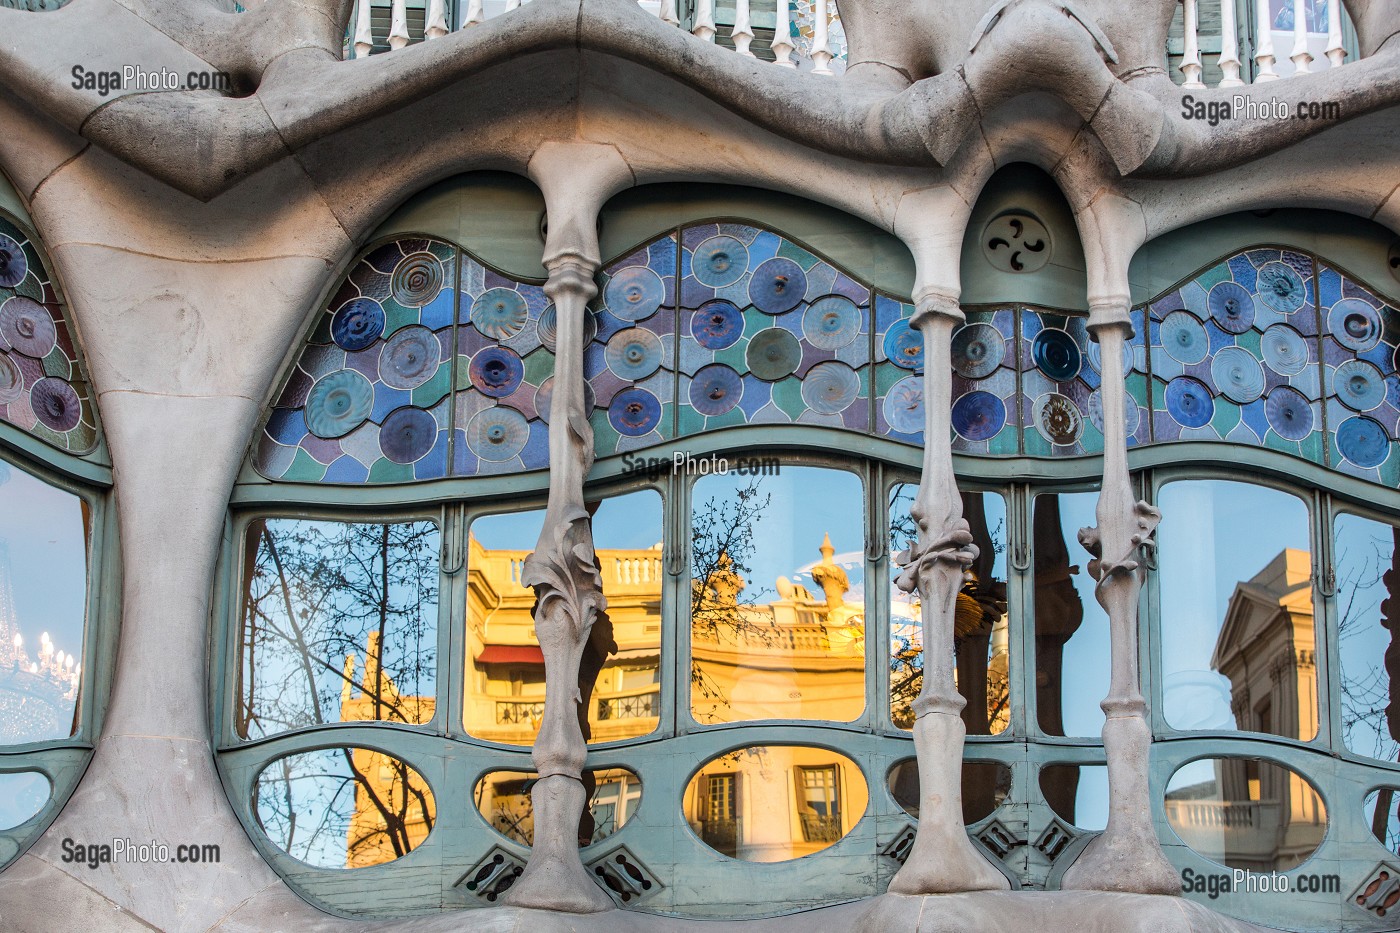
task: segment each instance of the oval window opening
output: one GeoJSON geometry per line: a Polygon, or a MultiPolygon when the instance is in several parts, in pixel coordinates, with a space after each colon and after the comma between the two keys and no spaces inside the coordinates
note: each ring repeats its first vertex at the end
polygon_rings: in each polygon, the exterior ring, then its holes
{"type": "Polygon", "coordinates": [[[1327,828],[1326,808],[1316,788],[1305,778],[1280,764],[1253,758],[1214,758],[1192,761],[1176,771],[1166,789],[1165,809],[1168,822],[1185,844],[1202,856],[1229,867],[1265,872],[1290,870],[1309,858],[1323,839],[1327,828]]]}
{"type": "Polygon", "coordinates": [[[1059,818],[1072,825],[1089,831],[1098,831],[1106,828],[1108,816],[1108,778],[1106,765],[1052,765],[1040,769],[1039,780],[1041,792],[1046,802],[1059,818]]]}
{"type": "Polygon", "coordinates": [[[1371,834],[1379,843],[1400,856],[1400,787],[1381,787],[1369,792],[1364,803],[1365,820],[1371,834]]]}
{"type": "MultiPolygon", "coordinates": [[[[534,818],[531,792],[537,780],[536,772],[499,770],[486,773],[477,783],[474,792],[474,803],[484,820],[494,829],[512,841],[527,847],[534,844],[534,818]]],[[[609,768],[584,772],[585,789],[589,792],[589,806],[581,816],[578,836],[579,846],[587,846],[618,832],[636,812],[641,803],[642,781],[637,775],[625,768],[609,768]]]]}
{"type": "MultiPolygon", "coordinates": [[[[1010,794],[1012,775],[1010,767],[1000,762],[984,761],[963,761],[961,781],[964,825],[970,826],[991,815],[1010,794]]],[[[909,758],[896,763],[888,774],[888,785],[891,796],[908,815],[918,820],[920,808],[919,773],[917,759],[909,758]]]]}
{"type": "Polygon", "coordinates": [[[707,846],[729,857],[752,862],[779,862],[799,858],[828,848],[849,833],[864,814],[868,801],[868,787],[862,771],[849,757],[817,747],[769,745],[735,749],[704,764],[691,779],[683,795],[683,811],[690,828],[707,846]]]}
{"type": "Polygon", "coordinates": [[[0,774],[0,831],[12,829],[31,819],[43,809],[51,794],[51,785],[47,778],[39,772],[28,771],[0,774]]]}
{"type": "Polygon", "coordinates": [[[402,760],[375,750],[341,747],[286,756],[271,763],[258,775],[253,790],[253,809],[260,826],[273,845],[302,862],[321,868],[360,868],[391,862],[418,847],[433,829],[436,813],[434,795],[422,775],[402,760]]]}

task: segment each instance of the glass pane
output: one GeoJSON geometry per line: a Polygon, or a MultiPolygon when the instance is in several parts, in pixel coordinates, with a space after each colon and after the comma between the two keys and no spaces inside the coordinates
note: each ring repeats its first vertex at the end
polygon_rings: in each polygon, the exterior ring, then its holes
{"type": "Polygon", "coordinates": [[[689,826],[706,845],[729,857],[752,862],[779,862],[801,857],[829,847],[849,833],[867,808],[868,792],[864,776],[856,764],[841,754],[820,748],[795,746],[760,746],[734,750],[707,763],[692,778],[684,794],[683,810],[689,826]]]}
{"type": "Polygon", "coordinates": [[[1393,706],[1391,681],[1386,661],[1396,621],[1400,621],[1400,605],[1391,595],[1400,582],[1400,570],[1396,566],[1400,528],[1351,515],[1340,515],[1335,524],[1336,613],[1339,645],[1342,718],[1342,733],[1347,748],[1359,754],[1394,762],[1400,754],[1400,709],[1393,706]]]}
{"type": "Polygon", "coordinates": [[[1374,838],[1393,853],[1400,854],[1400,788],[1387,786],[1371,791],[1364,800],[1364,816],[1374,838]]]}
{"type": "MultiPolygon", "coordinates": [[[[534,818],[531,791],[537,779],[536,772],[508,771],[491,771],[478,781],[474,795],[476,808],[493,829],[520,845],[532,847],[534,839],[534,818]]],[[[623,767],[583,772],[583,782],[589,793],[589,806],[581,816],[578,839],[581,847],[599,841],[618,831],[635,814],[641,803],[642,783],[637,775],[623,767]]]]}
{"type": "Polygon", "coordinates": [[[0,462],[0,744],[17,744],[68,737],[76,730],[87,592],[87,560],[90,519],[85,503],[77,496],[47,484],[16,467],[0,462]]]}
{"type": "Polygon", "coordinates": [[[597,621],[584,656],[582,683],[586,688],[581,700],[588,713],[584,735],[594,742],[606,742],[643,736],[655,731],[660,721],[661,601],[664,573],[662,548],[663,526],[661,495],[645,490],[601,501],[593,515],[593,534],[607,605],[606,615],[597,621]]]}
{"type": "Polygon", "coordinates": [[[418,846],[431,831],[435,821],[435,803],[432,791],[418,772],[397,758],[373,750],[357,748],[332,748],[282,757],[261,771],[254,786],[254,811],[260,826],[276,846],[302,862],[322,868],[357,868],[380,864],[399,858],[418,846]]]}
{"type": "Polygon", "coordinates": [[[1167,786],[1165,806],[1168,822],[1185,844],[1203,856],[1230,867],[1262,872],[1290,870],[1306,860],[1321,842],[1327,827],[1326,809],[1315,788],[1302,776],[1280,765],[1254,758],[1216,758],[1194,761],[1176,771],[1167,786]]]}
{"type": "Polygon", "coordinates": [[[691,711],[696,721],[705,724],[764,719],[856,720],[864,709],[864,519],[861,480],[847,471],[784,465],[778,475],[751,477],[720,475],[702,477],[695,485],[692,498],[691,711]]]}
{"type": "Polygon", "coordinates": [[[1305,740],[1315,737],[1318,722],[1308,509],[1301,499],[1286,493],[1242,483],[1212,480],[1171,483],[1161,491],[1160,562],[1161,624],[1164,714],[1176,729],[1252,731],[1305,740]]]}
{"type": "Polygon", "coordinates": [[[1106,828],[1109,808],[1107,767],[1102,765],[1052,765],[1041,769],[1039,777],[1040,788],[1047,804],[1065,822],[1086,830],[1098,831],[1106,828]]]}
{"type": "Polygon", "coordinates": [[[1097,491],[1035,496],[1032,523],[1036,653],[1037,715],[1041,730],[1048,735],[1096,736],[1101,733],[1105,715],[1099,705],[1108,693],[1110,677],[1110,639],[1107,615],[1094,596],[1096,583],[1086,570],[1090,556],[1079,543],[1077,535],[1081,528],[1096,526],[1097,491]]]}
{"type": "Polygon", "coordinates": [[[236,725],[239,735],[252,738],[326,722],[381,720],[420,724],[431,721],[435,704],[440,533],[434,522],[353,523],[276,518],[252,521],[246,533],[240,699],[236,725]]]}
{"type": "Polygon", "coordinates": [[[514,745],[531,746],[542,722],[545,695],[545,662],[533,627],[534,591],[521,582],[525,558],[534,550],[540,537],[545,513],[543,509],[479,517],[470,524],[467,561],[466,657],[464,724],[468,733],[481,739],[514,745]]]}
{"type": "MultiPolygon", "coordinates": [[[[963,761],[961,775],[962,804],[964,825],[969,826],[991,815],[1011,793],[1012,768],[999,762],[981,761],[963,761]]],[[[919,773],[917,759],[911,758],[897,763],[890,771],[888,777],[889,790],[896,803],[912,817],[918,820],[920,809],[919,773]]]]}
{"type": "Polygon", "coordinates": [[[48,778],[37,772],[0,773],[0,831],[12,829],[25,822],[40,812],[49,799],[51,788],[48,778]]]}
{"type": "MultiPolygon", "coordinates": [[[[966,702],[962,715],[968,735],[998,734],[1009,724],[1009,642],[1006,570],[1007,527],[1005,501],[998,493],[962,493],[962,507],[980,553],[966,575],[964,586],[958,596],[955,620],[956,683],[966,702]]],[[[891,713],[895,726],[912,730],[914,715],[911,705],[922,687],[922,628],[918,593],[903,593],[893,581],[898,573],[893,557],[916,543],[917,527],[909,513],[917,487],[910,483],[894,486],[890,494],[891,602],[891,713]]]]}

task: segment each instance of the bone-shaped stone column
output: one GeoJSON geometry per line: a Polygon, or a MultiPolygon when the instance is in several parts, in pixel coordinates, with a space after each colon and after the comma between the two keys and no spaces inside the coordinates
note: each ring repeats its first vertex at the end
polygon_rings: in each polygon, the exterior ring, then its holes
{"type": "Polygon", "coordinates": [[[1096,511],[1097,527],[1081,529],[1078,539],[1091,554],[1088,571],[1096,581],[1095,597],[1108,613],[1111,639],[1111,679],[1109,693],[1101,705],[1107,717],[1102,732],[1109,777],[1109,817],[1106,831],[1094,839],[1064,877],[1061,888],[1143,893],[1180,894],[1179,876],[1163,854],[1153,826],[1148,776],[1151,735],[1139,674],[1138,605],[1144,576],[1143,555],[1154,546],[1152,535],[1161,517],[1159,510],[1134,498],[1127,461],[1126,408],[1128,402],[1123,359],[1126,342],[1133,332],[1126,296],[1091,306],[1090,332],[1100,344],[1104,449],[1102,485],[1096,511]]]}
{"type": "Polygon", "coordinates": [[[920,695],[911,703],[916,717],[913,729],[920,779],[919,829],[905,864],[890,883],[890,892],[908,895],[1006,889],[1009,881],[970,843],[962,817],[961,773],[965,726],[960,715],[965,703],[954,681],[954,611],[965,573],[979,553],[964,517],[953,468],[950,435],[952,333],[965,319],[956,295],[927,288],[916,297],[917,309],[911,324],[922,333],[925,350],[925,441],[922,479],[911,513],[918,526],[917,544],[895,557],[900,570],[897,582],[902,590],[921,594],[923,673],[920,695]]]}
{"type": "Polygon", "coordinates": [[[606,606],[582,486],[594,459],[593,434],[585,408],[584,329],[587,304],[598,292],[594,277],[600,266],[596,219],[599,205],[632,176],[611,147],[546,143],[531,161],[531,172],[545,193],[549,224],[544,263],[550,275],[543,289],[556,308],[558,324],[550,417],[550,487],[543,530],[535,551],[525,561],[521,582],[535,589],[535,628],[546,666],[546,692],[542,723],[531,754],[539,777],[531,792],[534,814],[534,843],[526,869],[504,900],[515,906],[584,913],[612,909],[612,901],[585,872],[579,855],[578,832],[587,796],[581,773],[588,753],[578,716],[580,663],[593,626],[606,606]]]}

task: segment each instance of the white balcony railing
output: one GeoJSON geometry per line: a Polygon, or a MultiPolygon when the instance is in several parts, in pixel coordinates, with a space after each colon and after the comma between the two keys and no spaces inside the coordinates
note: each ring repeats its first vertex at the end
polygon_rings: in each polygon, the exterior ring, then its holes
{"type": "MultiPolygon", "coordinates": [[[[699,39],[733,50],[736,54],[771,61],[777,65],[824,75],[839,74],[845,70],[846,42],[835,0],[637,0],[640,6],[666,23],[688,30],[699,39]]],[[[345,56],[352,59],[395,50],[511,13],[530,0],[357,0],[347,34],[345,56]]]]}
{"type": "Polygon", "coordinates": [[[1251,83],[1262,83],[1297,74],[1305,74],[1343,64],[1348,54],[1344,34],[1344,11],[1340,0],[1252,0],[1244,5],[1235,0],[1182,0],[1182,16],[1179,70],[1184,88],[1206,88],[1205,67],[1212,55],[1219,72],[1213,83],[1219,87],[1233,87],[1251,83]],[[1242,57],[1241,48],[1252,41],[1252,62],[1242,57]]]}

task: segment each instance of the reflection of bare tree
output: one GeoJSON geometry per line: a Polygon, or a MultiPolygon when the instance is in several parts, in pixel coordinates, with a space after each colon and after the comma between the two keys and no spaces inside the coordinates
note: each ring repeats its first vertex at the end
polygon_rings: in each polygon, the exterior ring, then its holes
{"type": "MultiPolygon", "coordinates": [[[[385,720],[419,724],[432,719],[435,687],[439,531],[431,522],[384,524],[312,522],[272,519],[252,522],[245,543],[241,680],[234,720],[240,735],[255,737],[336,720],[385,720]]],[[[344,749],[285,757],[259,780],[257,809],[268,835],[302,857],[326,849],[333,837],[346,841],[348,866],[372,864],[405,854],[430,830],[435,815],[431,796],[421,778],[402,761],[378,752],[344,749]],[[343,757],[344,771],[334,763],[343,757]]]]}
{"type": "MultiPolygon", "coordinates": [[[[724,638],[735,642],[772,644],[780,634],[772,615],[744,611],[738,598],[746,585],[745,576],[753,571],[748,563],[756,551],[755,528],[771,501],[771,494],[761,494],[761,478],[755,478],[748,485],[736,490],[732,499],[710,498],[702,505],[692,510],[692,589],[691,612],[692,638],[714,641],[724,638]]],[[[697,663],[692,663],[691,683],[699,696],[723,703],[725,699],[722,686],[697,663]]],[[[757,588],[751,595],[750,602],[759,602],[768,591],[757,588]]]]}

